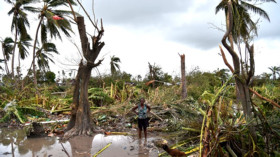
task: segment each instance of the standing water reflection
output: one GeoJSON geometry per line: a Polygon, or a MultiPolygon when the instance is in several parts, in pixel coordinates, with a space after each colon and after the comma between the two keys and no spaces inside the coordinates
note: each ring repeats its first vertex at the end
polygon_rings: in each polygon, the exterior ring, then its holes
{"type": "Polygon", "coordinates": [[[108,143],[112,143],[108,148],[98,155],[98,157],[112,157],[116,156],[129,157],[154,157],[158,156],[158,149],[153,145],[152,141],[155,138],[148,138],[147,141],[139,140],[131,136],[116,135],[106,136],[102,134],[98,134],[92,137],[84,136],[78,136],[73,138],[68,141],[60,142],[57,137],[49,137],[27,138],[24,129],[18,129],[0,128],[0,156],[27,157],[47,157],[51,156],[60,157],[68,157],[68,153],[72,157],[89,157],[94,155],[100,150],[105,147],[108,143]]]}

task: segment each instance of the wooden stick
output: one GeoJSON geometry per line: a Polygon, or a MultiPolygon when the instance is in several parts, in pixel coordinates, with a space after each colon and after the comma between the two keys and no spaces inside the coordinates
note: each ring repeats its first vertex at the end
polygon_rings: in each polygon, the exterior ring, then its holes
{"type": "Polygon", "coordinates": [[[74,19],[75,22],[77,22],[77,19],[75,13],[71,4],[69,0],[67,0],[72,12],[74,19]]]}
{"type": "Polygon", "coordinates": [[[164,120],[157,115],[151,111],[150,112],[150,113],[162,121],[164,120]]]}
{"type": "Polygon", "coordinates": [[[70,157],[69,153],[67,151],[64,147],[62,143],[60,143],[62,146],[64,151],[68,157],[70,157]]]}

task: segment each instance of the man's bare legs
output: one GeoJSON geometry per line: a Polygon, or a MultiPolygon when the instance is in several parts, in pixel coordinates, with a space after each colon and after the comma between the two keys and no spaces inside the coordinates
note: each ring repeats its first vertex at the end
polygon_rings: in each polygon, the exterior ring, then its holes
{"type": "Polygon", "coordinates": [[[144,128],[144,134],[146,140],[147,138],[147,128],[144,128]]]}
{"type": "Polygon", "coordinates": [[[142,129],[138,128],[138,133],[139,139],[141,139],[141,135],[142,129]]]}

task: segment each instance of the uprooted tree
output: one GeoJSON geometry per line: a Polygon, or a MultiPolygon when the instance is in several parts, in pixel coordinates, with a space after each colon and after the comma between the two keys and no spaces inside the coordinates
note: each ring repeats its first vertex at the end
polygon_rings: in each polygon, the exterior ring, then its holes
{"type": "Polygon", "coordinates": [[[88,39],[84,22],[84,17],[75,17],[75,13],[73,11],[74,18],[77,23],[81,43],[83,59],[81,59],[79,66],[77,75],[75,80],[75,84],[73,98],[73,102],[70,121],[67,127],[67,131],[64,136],[65,139],[78,135],[91,135],[93,131],[90,118],[90,108],[88,98],[88,85],[91,74],[92,69],[97,66],[101,64],[102,60],[96,61],[99,54],[105,43],[101,41],[104,31],[102,21],[101,19],[101,25],[99,29],[97,25],[91,21],[94,27],[97,34],[91,37],[91,45],[88,39]]]}

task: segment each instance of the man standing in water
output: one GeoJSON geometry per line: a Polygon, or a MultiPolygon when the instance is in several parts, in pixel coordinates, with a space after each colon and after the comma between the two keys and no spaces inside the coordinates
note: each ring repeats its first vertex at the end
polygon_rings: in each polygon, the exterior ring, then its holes
{"type": "Polygon", "coordinates": [[[143,129],[144,130],[144,134],[146,140],[147,138],[147,128],[149,124],[147,116],[147,113],[150,112],[151,109],[149,105],[145,104],[145,99],[143,98],[141,98],[139,103],[134,107],[132,109],[133,112],[138,115],[138,131],[139,139],[141,139],[141,134],[143,129]],[[138,112],[136,112],[136,109],[138,109],[138,112]]]}

